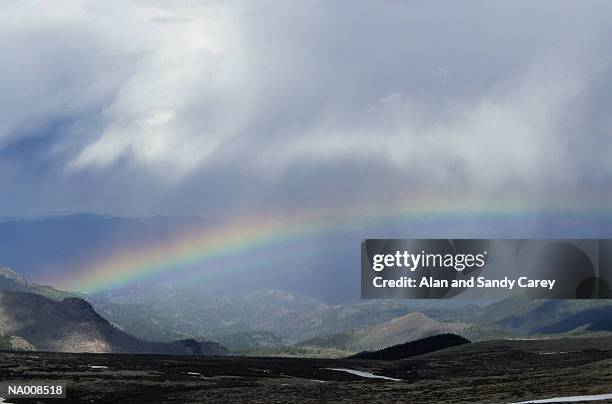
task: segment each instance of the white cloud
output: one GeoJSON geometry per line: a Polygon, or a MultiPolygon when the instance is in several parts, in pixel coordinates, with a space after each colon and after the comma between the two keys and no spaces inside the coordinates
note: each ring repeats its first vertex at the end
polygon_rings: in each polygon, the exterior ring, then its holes
{"type": "MultiPolygon", "coordinates": [[[[469,192],[502,192],[509,185],[541,190],[544,182],[570,191],[581,186],[584,169],[609,169],[605,162],[594,163],[588,148],[576,148],[577,128],[600,150],[610,147],[610,141],[586,132],[599,130],[584,123],[603,119],[596,103],[609,101],[606,77],[611,70],[609,5],[595,2],[592,7],[543,2],[497,4],[479,3],[479,11],[464,5],[442,5],[429,2],[391,2],[385,5],[345,2],[168,2],[164,1],[110,2],[67,0],[61,5],[23,0],[0,6],[0,51],[4,56],[0,69],[0,150],[24,139],[55,135],[45,159],[56,159],[66,177],[86,172],[114,173],[128,183],[144,173],[161,180],[159,187],[176,186],[221,171],[245,178],[250,183],[283,184],[298,168],[305,188],[316,188],[320,166],[342,171],[341,164],[377,161],[381,176],[396,176],[400,182],[427,177],[424,187],[443,191],[459,179],[469,192]]],[[[363,187],[358,178],[352,178],[351,187],[363,187]]]]}

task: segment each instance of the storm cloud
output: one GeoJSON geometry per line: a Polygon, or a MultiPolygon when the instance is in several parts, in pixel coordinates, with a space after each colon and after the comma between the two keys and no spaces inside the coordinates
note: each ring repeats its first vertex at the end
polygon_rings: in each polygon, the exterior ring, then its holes
{"type": "Polygon", "coordinates": [[[454,2],[390,1],[386,2],[180,1],[104,2],[66,0],[59,5],[23,0],[0,5],[0,178],[2,215],[34,215],[73,211],[87,211],[117,214],[195,213],[220,216],[271,210],[333,214],[381,211],[425,193],[435,198],[467,198],[491,201],[513,199],[527,208],[542,209],[561,200],[570,208],[588,209],[609,204],[612,136],[612,5],[608,2],[454,2]]]}

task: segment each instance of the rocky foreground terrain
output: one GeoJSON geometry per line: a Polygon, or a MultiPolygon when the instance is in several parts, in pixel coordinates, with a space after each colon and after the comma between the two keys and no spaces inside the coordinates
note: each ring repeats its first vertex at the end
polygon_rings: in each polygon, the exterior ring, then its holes
{"type": "MultiPolygon", "coordinates": [[[[0,380],[55,380],[68,382],[68,399],[47,402],[127,402],[144,403],[167,402],[280,402],[406,402],[417,403],[494,402],[517,402],[544,398],[612,393],[612,338],[541,340],[491,341],[466,344],[403,360],[392,361],[223,357],[105,354],[82,354],[27,352],[0,352],[0,380]],[[346,369],[368,373],[355,374],[333,369],[346,369]],[[371,378],[372,374],[385,378],[371,378]]],[[[42,402],[46,400],[22,400],[10,398],[11,403],[42,402]]]]}

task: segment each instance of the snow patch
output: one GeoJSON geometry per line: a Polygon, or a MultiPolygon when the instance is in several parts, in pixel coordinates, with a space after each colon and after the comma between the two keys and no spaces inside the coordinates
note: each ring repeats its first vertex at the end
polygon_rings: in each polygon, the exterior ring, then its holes
{"type": "Polygon", "coordinates": [[[588,401],[607,400],[612,399],[612,394],[601,394],[597,395],[590,395],[576,396],[556,397],[552,398],[544,399],[533,400],[520,402],[514,404],[526,404],[549,403],[563,403],[588,401]]]}
{"type": "Polygon", "coordinates": [[[402,379],[393,378],[385,376],[377,375],[368,372],[356,370],[341,368],[326,368],[329,370],[340,371],[356,375],[361,377],[368,378],[382,379],[394,381],[399,381],[402,379]]]}

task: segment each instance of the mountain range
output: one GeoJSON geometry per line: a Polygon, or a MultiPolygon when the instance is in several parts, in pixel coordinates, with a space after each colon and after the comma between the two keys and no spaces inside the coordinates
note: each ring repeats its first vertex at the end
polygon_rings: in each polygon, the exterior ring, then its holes
{"type": "Polygon", "coordinates": [[[252,355],[270,355],[311,356],[326,355],[341,356],[362,351],[376,350],[442,333],[453,333],[475,341],[498,339],[586,336],[611,332],[612,302],[604,300],[535,300],[519,295],[494,303],[456,300],[363,300],[331,305],[307,295],[275,290],[259,290],[231,296],[185,295],[176,290],[164,292],[160,285],[121,289],[92,296],[92,303],[106,316],[116,322],[137,332],[151,331],[153,327],[142,324],[152,324],[161,329],[170,329],[182,337],[201,336],[231,345],[231,349],[252,355]],[[108,310],[109,306],[117,310],[129,307],[129,315],[118,316],[108,310]]]}
{"type": "Polygon", "coordinates": [[[275,339],[296,342],[310,338],[372,326],[414,312],[421,312],[431,316],[441,316],[458,306],[464,306],[466,302],[399,300],[353,301],[341,304],[329,304],[315,297],[300,293],[273,289],[260,289],[232,295],[214,295],[187,291],[179,288],[157,284],[140,284],[121,289],[93,294],[86,297],[101,314],[138,336],[149,339],[158,339],[179,336],[200,336],[222,340],[231,339],[233,335],[241,334],[244,340],[245,333],[274,332],[275,339]]]}
{"type": "MultiPolygon", "coordinates": [[[[137,283],[123,288],[91,294],[69,292],[31,282],[8,268],[0,268],[0,335],[0,347],[10,345],[43,350],[181,353],[225,353],[224,344],[236,351],[250,353],[281,354],[289,349],[298,354],[319,350],[340,355],[379,349],[442,333],[453,333],[474,341],[504,338],[532,338],[607,334],[612,332],[612,302],[605,300],[535,300],[519,295],[495,302],[458,300],[351,300],[335,304],[306,293],[271,288],[229,293],[214,294],[197,288],[159,282],[137,283]]],[[[188,226],[183,221],[172,218],[142,220],[144,226],[188,226]]],[[[73,218],[76,222],[98,220],[98,216],[73,218]]]]}
{"type": "Polygon", "coordinates": [[[169,342],[151,342],[134,337],[117,326],[112,324],[96,312],[88,302],[79,297],[63,297],[66,293],[47,287],[40,286],[27,281],[12,271],[5,268],[0,271],[0,332],[3,336],[5,347],[61,352],[136,353],[149,353],[187,355],[222,355],[229,352],[222,345],[212,342],[187,339],[169,342]]]}

